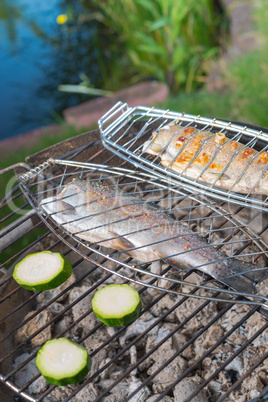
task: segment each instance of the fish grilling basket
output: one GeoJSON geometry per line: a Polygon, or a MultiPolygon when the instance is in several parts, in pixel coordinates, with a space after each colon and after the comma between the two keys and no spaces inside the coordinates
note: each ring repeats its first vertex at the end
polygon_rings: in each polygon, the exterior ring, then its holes
{"type": "MultiPolygon", "coordinates": [[[[15,169],[20,182],[6,195],[1,204],[6,216],[2,218],[1,242],[3,251],[1,264],[3,275],[1,282],[1,329],[0,378],[2,383],[26,400],[35,401],[91,400],[95,401],[162,400],[189,401],[197,395],[205,401],[228,400],[261,400],[265,398],[267,382],[267,282],[265,274],[267,270],[267,212],[216,200],[201,193],[192,187],[160,175],[135,169],[132,164],[103,148],[100,141],[94,139],[96,132],[83,135],[28,158],[29,165],[19,164],[15,169]],[[84,345],[92,356],[93,364],[91,371],[81,383],[61,388],[47,384],[36,369],[34,362],[38,348],[48,339],[66,336],[84,345]],[[10,273],[16,263],[29,253],[43,250],[60,251],[73,263],[73,275],[64,285],[52,291],[32,292],[22,289],[14,282],[10,273]],[[109,283],[128,283],[139,291],[144,306],[140,318],[128,327],[109,328],[98,322],[92,312],[90,301],[96,290],[109,283]],[[169,248],[153,257],[146,253],[148,247],[157,253],[161,244],[175,240],[180,234],[183,244],[177,255],[203,252],[209,254],[213,248],[218,259],[210,258],[210,264],[219,264],[222,258],[231,262],[240,261],[246,268],[239,273],[230,271],[218,273],[203,269],[206,264],[195,264],[193,257],[188,267],[169,254],[169,248]],[[166,223],[152,223],[158,216],[184,228],[187,234],[165,231],[165,237],[172,233],[173,238],[162,238],[166,223]],[[90,235],[93,229],[102,234],[108,228],[110,238],[97,239],[90,235]],[[82,197],[93,188],[98,190],[98,197],[89,200],[82,197]],[[61,193],[71,186],[82,198],[73,199],[74,195],[61,193]],[[95,213],[98,223],[90,227],[84,225],[95,213]],[[237,291],[238,277],[248,288],[237,291]],[[60,208],[48,209],[48,205],[55,205],[56,200],[61,200],[60,208]],[[110,190],[112,194],[108,208],[105,203],[106,195],[110,190]],[[58,216],[73,216],[66,221],[59,221],[58,216]],[[118,231],[118,212],[123,233],[118,231]],[[90,187],[78,189],[84,182],[90,187]],[[142,243],[134,243],[136,234],[142,243]],[[202,239],[202,247],[194,243],[202,239]],[[138,258],[144,251],[145,258],[138,258]],[[121,200],[118,206],[116,196],[121,200]]],[[[123,131],[143,132],[144,121],[124,123],[123,131]]],[[[141,136],[134,141],[138,148],[143,142],[141,136]]],[[[158,129],[158,120],[151,123],[151,128],[158,129]]]]}
{"type": "Polygon", "coordinates": [[[267,199],[268,191],[268,133],[239,124],[182,113],[140,106],[131,108],[128,104],[119,102],[98,121],[104,146],[143,169],[164,178],[168,177],[172,183],[184,183],[184,187],[191,191],[204,193],[219,200],[229,200],[240,205],[246,205],[268,211],[267,199]],[[139,131],[135,130],[133,124],[140,121],[139,131]],[[246,194],[238,194],[242,192],[246,194]]]}

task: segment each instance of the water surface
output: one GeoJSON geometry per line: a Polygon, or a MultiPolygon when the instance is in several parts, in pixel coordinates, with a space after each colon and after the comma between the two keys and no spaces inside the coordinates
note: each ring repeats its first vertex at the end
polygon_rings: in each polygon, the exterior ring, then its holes
{"type": "Polygon", "coordinates": [[[63,109],[89,99],[85,96],[61,93],[56,88],[61,84],[77,84],[80,82],[79,73],[86,73],[93,84],[101,80],[97,60],[99,51],[94,44],[94,39],[98,33],[94,22],[77,23],[76,13],[81,15],[81,4],[78,0],[73,10],[74,18],[66,24],[62,25],[57,24],[57,16],[67,11],[67,1],[51,0],[47,2],[28,0],[0,0],[0,122],[0,140],[55,122],[63,109]]]}

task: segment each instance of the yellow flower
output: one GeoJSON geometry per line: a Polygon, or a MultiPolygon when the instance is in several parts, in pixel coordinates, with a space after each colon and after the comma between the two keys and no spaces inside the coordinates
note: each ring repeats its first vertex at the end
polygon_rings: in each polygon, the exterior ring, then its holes
{"type": "Polygon", "coordinates": [[[66,23],[68,19],[68,16],[65,14],[62,14],[58,15],[56,20],[58,24],[60,24],[61,25],[66,23]]]}

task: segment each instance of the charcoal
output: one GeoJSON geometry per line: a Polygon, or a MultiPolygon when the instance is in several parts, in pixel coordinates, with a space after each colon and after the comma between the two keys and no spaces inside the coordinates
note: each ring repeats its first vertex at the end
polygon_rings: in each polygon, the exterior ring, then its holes
{"type": "MultiPolygon", "coordinates": [[[[155,394],[151,396],[147,399],[147,402],[154,402],[159,398],[160,394],[155,394]]],[[[163,402],[172,402],[173,400],[174,399],[168,396],[164,396],[161,400],[163,402]]]]}
{"type": "MultiPolygon", "coordinates": [[[[38,303],[38,307],[49,302],[56,297],[63,291],[75,282],[76,278],[73,272],[72,274],[63,284],[56,288],[44,291],[37,295],[36,299],[38,303]]],[[[61,296],[56,300],[56,301],[60,303],[64,302],[65,300],[68,296],[68,292],[66,292],[61,296]]]]}
{"type": "MultiPolygon", "coordinates": [[[[185,378],[180,381],[175,387],[174,392],[174,402],[180,402],[184,401],[190,397],[192,393],[196,391],[198,388],[198,386],[196,382],[190,378],[185,378]]],[[[193,402],[208,402],[209,400],[204,391],[202,389],[202,391],[198,393],[199,394],[190,400],[193,402]]]]}
{"type": "Polygon", "coordinates": [[[88,287],[83,285],[83,286],[74,288],[70,291],[68,299],[68,303],[70,304],[76,301],[80,296],[82,299],[72,307],[72,313],[74,321],[79,320],[82,315],[86,314],[85,318],[78,323],[77,326],[82,328],[85,335],[89,331],[93,329],[99,322],[91,310],[91,301],[93,297],[92,292],[84,297],[83,296],[88,289],[88,287]]]}
{"type": "MultiPolygon", "coordinates": [[[[139,335],[149,328],[157,319],[153,317],[150,313],[146,313],[138,319],[130,326],[128,328],[125,334],[121,337],[120,338],[120,343],[123,347],[125,345],[127,341],[139,335]]],[[[149,334],[156,333],[158,328],[159,327],[155,326],[149,331],[149,334]]]]}
{"type": "MultiPolygon", "coordinates": [[[[38,314],[27,323],[21,327],[15,332],[14,337],[14,342],[16,345],[27,340],[28,338],[50,321],[53,317],[52,312],[48,310],[44,310],[38,314]]],[[[33,345],[41,345],[52,337],[52,329],[53,325],[49,325],[30,340],[33,345]]],[[[26,320],[33,315],[37,311],[30,311],[23,319],[26,320]]]]}
{"type": "MultiPolygon", "coordinates": [[[[17,385],[20,387],[24,386],[28,381],[32,380],[32,378],[40,373],[35,364],[35,359],[31,360],[17,372],[14,376],[17,385]]],[[[48,384],[42,375],[30,384],[28,389],[29,393],[38,394],[43,392],[48,388],[48,384]]],[[[14,368],[17,367],[30,357],[30,353],[23,353],[15,359],[14,368]]]]}
{"type": "MultiPolygon", "coordinates": [[[[148,400],[148,395],[149,397],[151,393],[148,387],[146,386],[142,388],[131,398],[131,401],[134,402],[144,402],[148,400]]],[[[135,377],[133,376],[128,388],[128,396],[139,387],[142,383],[142,382],[135,377]]]]}

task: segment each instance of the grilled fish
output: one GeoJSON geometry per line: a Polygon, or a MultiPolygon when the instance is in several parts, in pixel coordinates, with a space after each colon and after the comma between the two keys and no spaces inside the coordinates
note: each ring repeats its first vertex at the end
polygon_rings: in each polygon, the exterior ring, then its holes
{"type": "Polygon", "coordinates": [[[114,188],[103,185],[94,184],[93,182],[75,179],[64,187],[61,193],[54,197],[50,197],[42,200],[41,206],[57,223],[76,236],[87,241],[108,247],[128,254],[135,259],[142,262],[151,262],[162,259],[177,267],[181,270],[195,268],[207,274],[238,291],[249,293],[255,292],[254,282],[259,280],[259,271],[253,271],[256,266],[236,259],[231,259],[207,243],[205,239],[199,236],[179,222],[170,214],[160,207],[153,203],[147,202],[134,196],[114,188]]]}
{"type": "Polygon", "coordinates": [[[143,152],[159,156],[164,167],[193,179],[222,189],[244,194],[259,194],[268,195],[268,151],[258,152],[254,149],[246,146],[239,142],[228,138],[222,133],[213,133],[206,131],[201,131],[192,127],[182,127],[174,123],[164,126],[158,133],[153,131],[151,140],[145,142],[143,146],[143,152]]]}

